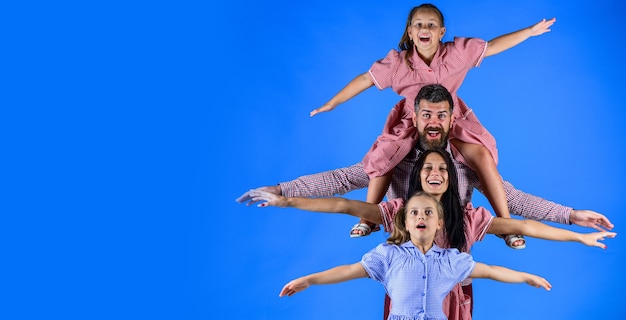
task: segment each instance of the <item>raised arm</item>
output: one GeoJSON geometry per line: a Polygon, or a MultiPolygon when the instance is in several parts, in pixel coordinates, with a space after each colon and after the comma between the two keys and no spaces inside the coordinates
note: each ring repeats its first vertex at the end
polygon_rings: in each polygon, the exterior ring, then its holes
{"type": "Polygon", "coordinates": [[[617,233],[604,231],[585,234],[579,233],[564,229],[553,227],[537,221],[531,220],[509,219],[495,217],[487,232],[494,234],[519,234],[549,240],[578,242],[589,246],[593,246],[605,249],[606,245],[597,241],[607,238],[614,238],[617,233]]]}
{"type": "Polygon", "coordinates": [[[367,72],[360,75],[355,78],[350,82],[330,100],[321,107],[314,110],[310,112],[310,116],[312,117],[319,113],[324,112],[330,111],[337,107],[340,104],[354,97],[363,91],[373,86],[374,84],[369,74],[367,72]]]}
{"type": "Polygon", "coordinates": [[[511,48],[517,45],[531,37],[540,35],[550,31],[550,27],[556,22],[556,17],[549,20],[544,19],[532,26],[507,34],[495,38],[489,41],[487,50],[485,56],[489,56],[494,55],[511,48]]]}
{"type": "Polygon", "coordinates": [[[291,281],[283,287],[279,295],[281,297],[286,295],[289,296],[306,289],[311,285],[324,284],[331,284],[343,282],[354,279],[368,277],[368,275],[361,263],[354,263],[356,264],[338,266],[318,273],[314,273],[291,281]]]}
{"type": "Polygon", "coordinates": [[[502,282],[511,283],[526,283],[537,288],[542,287],[548,291],[551,289],[551,284],[545,279],[536,275],[524,272],[517,271],[503,267],[497,266],[492,266],[477,262],[475,267],[470,276],[472,278],[487,278],[502,282]]]}
{"type": "Polygon", "coordinates": [[[258,207],[276,206],[279,207],[290,207],[308,211],[331,213],[343,213],[355,216],[378,224],[383,223],[378,205],[361,201],[342,198],[337,197],[323,198],[286,197],[278,195],[259,189],[254,189],[249,191],[241,197],[246,197],[249,201],[247,205],[258,203],[258,207]]]}

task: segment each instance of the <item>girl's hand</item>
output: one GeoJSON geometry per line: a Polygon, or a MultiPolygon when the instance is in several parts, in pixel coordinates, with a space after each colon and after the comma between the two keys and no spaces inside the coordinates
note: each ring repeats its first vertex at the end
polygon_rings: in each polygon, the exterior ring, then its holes
{"type": "Polygon", "coordinates": [[[281,291],[278,297],[282,297],[286,295],[291,296],[296,293],[302,291],[306,289],[310,286],[310,284],[306,279],[305,277],[302,277],[291,281],[284,286],[281,291]]]}
{"type": "Polygon", "coordinates": [[[550,291],[552,286],[551,285],[547,280],[539,276],[532,274],[527,273],[527,278],[525,282],[531,286],[538,288],[543,287],[545,290],[550,291]]]}
{"type": "Polygon", "coordinates": [[[323,112],[327,112],[332,110],[337,106],[332,106],[331,104],[327,103],[321,107],[314,110],[310,112],[310,116],[312,117],[317,114],[323,112]]]}
{"type": "Polygon", "coordinates": [[[531,36],[537,36],[551,31],[550,27],[555,23],[556,19],[557,18],[553,18],[549,20],[544,19],[533,26],[531,28],[531,36]]]}

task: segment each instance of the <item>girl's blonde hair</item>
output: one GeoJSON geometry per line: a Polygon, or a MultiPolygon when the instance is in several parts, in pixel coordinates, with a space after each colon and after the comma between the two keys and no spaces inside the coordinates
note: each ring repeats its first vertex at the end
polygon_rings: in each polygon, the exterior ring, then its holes
{"type": "Polygon", "coordinates": [[[386,241],[388,244],[392,244],[399,245],[410,240],[410,235],[406,227],[406,207],[412,199],[421,197],[429,199],[435,202],[438,218],[442,220],[444,219],[444,212],[442,204],[434,197],[422,191],[418,191],[411,196],[406,202],[404,207],[400,209],[394,217],[393,224],[394,222],[394,228],[390,236],[386,241]]]}

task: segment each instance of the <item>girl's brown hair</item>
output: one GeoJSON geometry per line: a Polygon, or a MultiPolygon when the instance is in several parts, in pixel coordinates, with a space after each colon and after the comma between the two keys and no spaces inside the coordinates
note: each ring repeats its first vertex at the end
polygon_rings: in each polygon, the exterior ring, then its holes
{"type": "Polygon", "coordinates": [[[427,10],[435,13],[439,18],[441,27],[445,27],[444,22],[444,18],[442,12],[434,5],[429,3],[425,3],[415,7],[410,11],[407,19],[405,27],[404,32],[399,43],[398,47],[400,51],[406,50],[407,52],[404,58],[407,65],[412,71],[413,69],[409,59],[413,54],[415,48],[413,43],[409,37],[408,33],[408,29],[411,25],[413,16],[417,11],[422,10],[427,10]]]}

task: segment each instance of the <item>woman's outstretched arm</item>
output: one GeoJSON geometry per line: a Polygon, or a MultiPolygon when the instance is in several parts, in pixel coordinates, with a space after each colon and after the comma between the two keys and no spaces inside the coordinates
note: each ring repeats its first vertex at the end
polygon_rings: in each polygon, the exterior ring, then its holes
{"type": "Polygon", "coordinates": [[[538,221],[495,217],[487,232],[494,234],[520,234],[532,237],[548,240],[578,242],[590,246],[594,246],[604,249],[608,246],[598,241],[608,238],[614,238],[617,233],[604,231],[584,234],[560,228],[553,227],[538,221]]]}
{"type": "Polygon", "coordinates": [[[276,206],[277,207],[290,207],[308,211],[330,213],[342,213],[352,215],[377,224],[383,223],[378,205],[361,201],[342,198],[338,197],[318,198],[286,197],[262,190],[258,189],[253,189],[244,194],[249,200],[248,205],[258,203],[258,207],[276,206]]]}

